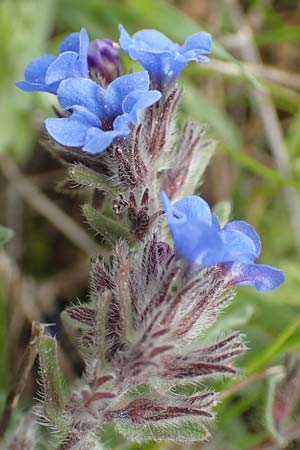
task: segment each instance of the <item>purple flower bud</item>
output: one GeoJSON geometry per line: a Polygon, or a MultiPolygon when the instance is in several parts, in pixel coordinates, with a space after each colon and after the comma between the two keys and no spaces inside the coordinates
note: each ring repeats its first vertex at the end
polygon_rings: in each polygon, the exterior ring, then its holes
{"type": "Polygon", "coordinates": [[[88,60],[89,70],[98,72],[109,84],[116,76],[117,69],[120,61],[119,52],[113,45],[113,41],[106,39],[100,40],[98,39],[91,42],[89,46],[88,53],[88,60]]]}

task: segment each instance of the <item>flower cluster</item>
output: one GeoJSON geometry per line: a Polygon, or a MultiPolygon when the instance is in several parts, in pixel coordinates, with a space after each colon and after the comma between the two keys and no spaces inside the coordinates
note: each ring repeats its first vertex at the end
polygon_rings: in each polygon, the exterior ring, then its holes
{"type": "Polygon", "coordinates": [[[187,38],[182,47],[155,30],[139,31],[131,37],[121,25],[119,46],[108,39],[90,41],[84,29],[67,37],[62,44],[58,56],[44,55],[32,61],[25,71],[25,81],[16,84],[24,91],[45,91],[56,95],[61,108],[56,117],[46,119],[45,127],[52,140],[50,144],[53,151],[69,165],[69,175],[75,186],[90,190],[92,202],[84,205],[83,212],[91,228],[113,247],[110,258],[94,260],[91,276],[90,302],[68,307],[62,314],[66,326],[75,328],[87,370],[76,388],[66,393],[62,386],[55,338],[45,335],[40,346],[41,383],[44,400],[39,412],[58,433],[60,450],[97,448],[96,432],[109,422],[129,440],[170,439],[177,441],[194,441],[208,438],[206,422],[214,416],[212,409],[216,401],[216,394],[207,388],[189,396],[182,389],[183,385],[199,382],[197,389],[213,377],[235,375],[239,373],[231,361],[245,350],[241,335],[224,329],[221,338],[214,337],[214,342],[201,338],[217,319],[219,312],[233,300],[232,286],[251,285],[259,291],[269,291],[278,287],[284,280],[284,274],[278,269],[255,262],[261,251],[260,238],[251,225],[242,221],[232,221],[221,227],[219,220],[204,200],[196,195],[188,195],[171,205],[172,197],[181,198],[185,186],[197,186],[201,176],[199,169],[206,166],[213,151],[213,143],[204,138],[203,129],[188,123],[178,132],[175,116],[181,93],[176,83],[180,73],[190,61],[207,62],[211,44],[210,34],[201,32],[187,38]],[[145,70],[126,74],[121,64],[119,48],[141,64],[145,70]],[[167,221],[174,241],[174,248],[161,237],[167,221]]]}
{"type": "Polygon", "coordinates": [[[113,76],[118,74],[116,69],[119,64],[119,53],[113,46],[112,41],[105,39],[91,42],[85,29],[66,38],[61,45],[58,57],[51,55],[44,55],[35,59],[29,63],[25,71],[25,81],[17,83],[18,88],[28,92],[41,91],[57,94],[58,100],[65,113],[72,112],[71,117],[62,117],[58,119],[47,119],[46,126],[48,133],[59,143],[65,146],[81,148],[90,153],[101,153],[120,137],[124,138],[130,134],[131,126],[138,125],[140,113],[160,99],[161,95],[158,91],[149,91],[149,76],[152,85],[161,88],[172,85],[176,80],[179,74],[189,61],[205,61],[209,59],[203,55],[209,53],[211,39],[208,33],[198,33],[187,39],[182,48],[160,33],[152,30],[144,30],[130,38],[124,28],[120,25],[120,46],[134,60],[138,60],[147,71],[118,77],[112,81],[113,76]],[[96,72],[100,75],[100,80],[105,79],[113,82],[105,89],[89,78],[96,72]]]}

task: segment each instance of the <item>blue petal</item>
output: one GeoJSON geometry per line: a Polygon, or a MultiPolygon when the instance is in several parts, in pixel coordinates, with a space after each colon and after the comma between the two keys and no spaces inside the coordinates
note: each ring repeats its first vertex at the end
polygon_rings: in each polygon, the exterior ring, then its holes
{"type": "Polygon", "coordinates": [[[129,115],[130,120],[134,125],[138,125],[139,121],[139,115],[141,111],[150,106],[161,98],[161,93],[158,91],[147,91],[135,90],[126,96],[123,102],[122,107],[123,111],[129,115]]]}
{"type": "Polygon", "coordinates": [[[209,207],[206,202],[199,197],[195,196],[189,196],[179,201],[172,207],[169,199],[164,192],[162,198],[163,206],[166,213],[167,217],[178,255],[187,260],[198,265],[205,266],[213,264],[222,261],[224,252],[223,243],[217,231],[211,227],[211,215],[209,207]]]}
{"type": "Polygon", "coordinates": [[[106,115],[105,100],[104,101],[105,91],[99,85],[90,79],[80,78],[71,78],[61,82],[57,93],[59,102],[64,109],[70,109],[77,105],[83,106],[100,118],[106,115]]]}
{"type": "Polygon", "coordinates": [[[179,256],[190,262],[202,267],[212,265],[222,261],[224,252],[222,240],[220,238],[217,232],[208,225],[206,223],[195,220],[186,222],[178,221],[173,221],[170,226],[176,249],[179,256]]]}
{"type": "Polygon", "coordinates": [[[57,57],[50,65],[47,71],[45,78],[46,83],[49,84],[62,81],[62,80],[74,77],[81,77],[82,75],[79,67],[78,58],[78,54],[74,52],[64,52],[57,57]]]}
{"type": "Polygon", "coordinates": [[[200,221],[206,223],[211,226],[212,222],[212,216],[209,205],[208,206],[207,202],[200,197],[195,195],[191,195],[193,196],[188,196],[176,202],[173,207],[173,214],[180,218],[184,218],[185,221],[191,221],[195,220],[200,221]]]}
{"type": "Polygon", "coordinates": [[[73,114],[68,118],[54,118],[46,119],[45,122],[46,128],[49,134],[59,143],[66,146],[77,147],[81,147],[85,144],[87,137],[87,133],[90,128],[100,126],[101,124],[98,118],[92,113],[85,108],[80,106],[74,107],[73,114]]]}
{"type": "Polygon", "coordinates": [[[212,215],[212,225],[215,230],[220,231],[221,231],[221,228],[219,220],[217,215],[213,212],[212,215]]]}
{"type": "Polygon", "coordinates": [[[61,45],[59,50],[59,54],[64,53],[62,52],[67,52],[71,51],[77,53],[78,55],[80,48],[80,42],[79,32],[75,32],[66,37],[63,41],[61,45]]]}
{"type": "Polygon", "coordinates": [[[89,43],[90,43],[87,31],[83,27],[80,32],[73,33],[66,38],[62,43],[60,47],[59,53],[61,54],[67,52],[73,52],[78,55],[77,64],[77,69],[80,73],[80,76],[84,77],[88,77],[89,73],[88,68],[88,53],[89,43]]]}
{"type": "Polygon", "coordinates": [[[149,51],[159,53],[166,51],[169,52],[173,46],[175,49],[180,46],[174,43],[163,34],[156,30],[143,30],[139,31],[133,35],[133,37],[130,36],[122,25],[119,25],[120,38],[119,39],[120,45],[123,50],[129,53],[132,58],[135,60],[139,51],[149,51]]]}
{"type": "Polygon", "coordinates": [[[119,133],[119,135],[126,136],[130,133],[131,129],[130,127],[131,121],[129,115],[125,113],[126,114],[124,114],[117,116],[113,123],[113,129],[119,133]]]}
{"type": "Polygon", "coordinates": [[[155,30],[143,30],[136,33],[131,38],[122,25],[119,26],[120,36],[120,45],[123,50],[128,53],[131,58],[140,62],[143,67],[149,72],[152,82],[159,87],[163,87],[175,81],[179,74],[184,68],[188,62],[194,60],[199,62],[209,60],[204,55],[208,53],[211,45],[211,38],[209,34],[204,32],[198,33],[188,38],[182,47],[173,42],[161,33],[155,30]]]}
{"type": "Polygon", "coordinates": [[[16,83],[16,86],[20,89],[26,92],[47,92],[49,93],[56,94],[58,86],[58,82],[52,85],[48,85],[44,83],[30,83],[25,81],[21,81],[16,83]]]}
{"type": "Polygon", "coordinates": [[[49,66],[56,58],[51,55],[43,55],[39,57],[32,60],[27,66],[24,73],[25,81],[23,81],[16,83],[16,86],[26,92],[31,92],[38,91],[47,92],[51,93],[56,94],[58,86],[58,83],[46,84],[45,79],[45,75],[47,71],[49,66]]]}
{"type": "Polygon", "coordinates": [[[46,54],[32,60],[27,66],[24,73],[25,80],[29,83],[45,83],[45,76],[48,69],[48,68],[53,61],[55,61],[56,57],[52,55],[48,54],[46,54]]]}
{"type": "Polygon", "coordinates": [[[192,50],[201,50],[202,54],[206,54],[210,53],[211,43],[212,43],[212,39],[210,34],[205,32],[199,32],[188,37],[185,42],[183,46],[181,47],[180,52],[183,53],[192,50]]]}
{"type": "Polygon", "coordinates": [[[150,29],[142,30],[137,32],[133,35],[132,40],[135,46],[142,50],[148,50],[156,52],[162,52],[165,50],[169,51],[178,49],[179,45],[173,42],[167,37],[162,33],[156,30],[150,29]]]}
{"type": "Polygon", "coordinates": [[[79,39],[79,65],[82,75],[82,76],[87,77],[89,76],[88,61],[88,51],[90,42],[89,39],[88,34],[85,28],[82,28],[80,32],[79,39]]]}
{"type": "Polygon", "coordinates": [[[168,72],[170,68],[169,58],[172,60],[174,51],[170,46],[175,48],[179,47],[162,34],[153,30],[146,30],[136,33],[132,39],[121,24],[119,26],[120,34],[120,38],[119,40],[121,48],[134,60],[139,62],[149,73],[152,80],[162,78],[168,78],[168,72]],[[158,42],[150,45],[148,42],[152,42],[155,37],[156,33],[158,33],[158,42]],[[145,42],[140,38],[145,35],[145,42]],[[135,38],[138,34],[138,39],[135,38]],[[148,32],[150,33],[148,37],[148,32]]]}
{"type": "Polygon", "coordinates": [[[106,148],[110,146],[115,138],[119,136],[119,132],[114,130],[106,131],[102,130],[98,128],[89,128],[87,136],[87,141],[83,148],[83,150],[94,154],[103,152],[106,148]]]}
{"type": "Polygon", "coordinates": [[[106,101],[109,106],[109,113],[116,116],[122,112],[122,103],[126,96],[136,90],[144,90],[144,91],[149,89],[149,74],[145,71],[141,71],[143,72],[138,72],[116,78],[108,87],[106,94],[106,101]]]}
{"type": "Polygon", "coordinates": [[[260,238],[258,234],[252,226],[246,222],[242,221],[231,221],[225,225],[223,229],[224,231],[228,231],[232,230],[234,231],[238,231],[248,236],[253,242],[255,246],[256,250],[255,258],[259,257],[259,256],[261,252],[261,242],[260,238]]]}
{"type": "Polygon", "coordinates": [[[125,29],[120,23],[118,27],[120,33],[120,37],[119,40],[121,48],[125,51],[128,52],[129,48],[132,43],[132,39],[125,29]]]}
{"type": "Polygon", "coordinates": [[[237,261],[245,263],[252,263],[256,257],[256,249],[255,245],[251,239],[246,235],[241,232],[234,230],[223,230],[219,232],[219,234],[223,241],[225,252],[223,262],[230,261],[237,261]]]}
{"type": "Polygon", "coordinates": [[[284,282],[285,278],[284,273],[280,270],[273,267],[267,265],[235,263],[228,266],[232,280],[232,285],[250,285],[256,288],[257,291],[265,292],[273,290],[280,286],[284,282]]]}
{"type": "Polygon", "coordinates": [[[211,60],[206,56],[204,55],[203,54],[201,50],[191,50],[189,51],[184,53],[182,56],[185,62],[185,65],[192,61],[201,62],[207,62],[211,60]]]}

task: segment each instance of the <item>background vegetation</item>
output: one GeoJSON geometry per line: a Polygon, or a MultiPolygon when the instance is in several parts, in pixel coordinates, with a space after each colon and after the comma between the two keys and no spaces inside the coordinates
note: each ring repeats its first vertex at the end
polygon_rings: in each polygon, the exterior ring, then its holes
{"type": "MultiPolygon", "coordinates": [[[[230,385],[221,382],[219,388],[224,398],[217,408],[218,418],[213,434],[213,440],[205,448],[221,450],[261,450],[300,448],[300,417],[299,413],[300,381],[297,364],[300,347],[300,263],[300,74],[300,6],[298,0],[176,0],[3,0],[0,4],[1,63],[0,72],[0,223],[14,230],[14,237],[0,254],[0,402],[12,384],[30,334],[31,321],[57,322],[56,332],[61,342],[61,359],[64,372],[71,381],[81,369],[79,357],[69,335],[59,326],[58,317],[63,306],[77,297],[85,298],[88,281],[89,258],[94,252],[93,236],[81,221],[80,198],[64,182],[64,169],[39,144],[43,131],[43,118],[52,113],[53,96],[42,94],[29,95],[16,90],[14,82],[23,79],[23,70],[29,60],[45,52],[56,52],[59,42],[69,33],[86,26],[91,38],[109,37],[117,40],[117,26],[120,22],[131,32],[144,28],[156,28],[180,43],[190,34],[206,28],[215,40],[210,64],[191,64],[180,80],[185,90],[183,106],[178,120],[188,116],[208,125],[208,133],[219,141],[218,150],[208,170],[201,193],[211,204],[229,200],[232,204],[231,217],[248,220],[262,236],[263,248],[261,261],[285,270],[287,281],[278,291],[263,295],[250,288],[239,288],[234,304],[219,321],[218,330],[239,329],[246,334],[249,351],[240,363],[246,375],[230,385]],[[287,351],[294,360],[294,372],[298,377],[286,376],[279,386],[287,351]],[[293,410],[286,414],[278,399],[281,393],[294,399],[293,410]]],[[[146,449],[172,449],[178,447],[169,443],[124,446],[111,430],[107,430],[104,437],[107,448],[146,449]]],[[[15,418],[30,405],[37,388],[35,368],[28,380],[15,418]]],[[[193,445],[194,450],[204,447],[201,443],[193,445]]]]}

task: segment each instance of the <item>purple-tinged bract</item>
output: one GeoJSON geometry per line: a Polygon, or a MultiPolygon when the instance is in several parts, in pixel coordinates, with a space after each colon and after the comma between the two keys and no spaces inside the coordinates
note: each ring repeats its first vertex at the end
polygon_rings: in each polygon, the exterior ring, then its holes
{"type": "Polygon", "coordinates": [[[61,43],[58,57],[48,54],[43,55],[32,60],[27,66],[24,74],[25,80],[15,84],[22,90],[28,92],[38,91],[56,94],[61,81],[70,78],[89,78],[88,59],[89,38],[86,30],[84,28],[78,33],[72,33],[61,43]]]}
{"type": "Polygon", "coordinates": [[[209,60],[206,55],[210,53],[211,41],[210,33],[200,32],[190,36],[186,40],[183,46],[173,42],[159,31],[153,30],[142,30],[136,33],[131,38],[122,25],[119,25],[120,37],[120,46],[133,60],[138,61],[149,73],[151,80],[156,87],[164,88],[174,83],[177,79],[180,73],[190,61],[204,62],[209,60]]]}
{"type": "Polygon", "coordinates": [[[64,146],[79,147],[90,153],[102,153],[116,138],[123,138],[129,135],[132,125],[138,125],[140,112],[160,99],[161,95],[159,91],[149,90],[149,75],[144,71],[118,77],[105,89],[90,79],[75,78],[62,81],[57,92],[59,103],[65,111],[70,111],[71,115],[66,118],[49,118],[45,122],[48,133],[57,141],[64,146]]]}
{"type": "Polygon", "coordinates": [[[283,272],[273,267],[253,263],[259,257],[261,250],[261,244],[259,236],[251,225],[243,221],[234,221],[227,223],[222,229],[216,215],[212,213],[208,204],[201,198],[194,195],[186,197],[178,201],[172,206],[167,196],[163,193],[163,205],[175,244],[178,256],[197,266],[203,268],[220,263],[229,274],[230,285],[252,285],[259,291],[268,291],[277,288],[285,279],[283,272]]]}

